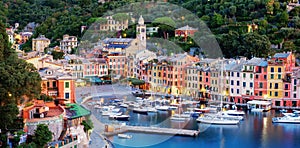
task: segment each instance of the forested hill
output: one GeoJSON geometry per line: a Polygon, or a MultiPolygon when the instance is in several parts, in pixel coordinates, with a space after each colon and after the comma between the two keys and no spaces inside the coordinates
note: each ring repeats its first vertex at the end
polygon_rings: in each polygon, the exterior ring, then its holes
{"type": "MultiPolygon", "coordinates": [[[[299,30],[300,24],[299,11],[300,13],[300,7],[295,8],[289,12],[287,10],[288,0],[169,0],[168,2],[181,6],[191,11],[208,24],[208,25],[216,36],[226,57],[235,57],[240,55],[244,55],[248,57],[254,56],[266,56],[273,52],[291,51],[300,52],[300,34],[299,30]],[[271,44],[275,45],[279,45],[280,49],[272,50],[268,48],[271,44]],[[253,33],[248,33],[248,25],[253,24],[253,33]],[[262,49],[266,52],[259,53],[255,53],[262,49]],[[258,28],[254,28],[256,24],[258,28]]],[[[8,0],[2,0],[0,3],[0,18],[4,23],[9,24],[20,23],[21,28],[30,22],[35,22],[40,24],[33,37],[35,37],[39,34],[43,34],[52,41],[52,46],[58,45],[58,39],[62,38],[63,34],[77,35],[80,39],[81,34],[79,26],[91,24],[96,18],[101,16],[107,11],[135,1],[135,0],[113,0],[104,4],[98,3],[98,0],[8,0]]],[[[23,48],[30,47],[30,42],[28,42],[23,48]]]]}

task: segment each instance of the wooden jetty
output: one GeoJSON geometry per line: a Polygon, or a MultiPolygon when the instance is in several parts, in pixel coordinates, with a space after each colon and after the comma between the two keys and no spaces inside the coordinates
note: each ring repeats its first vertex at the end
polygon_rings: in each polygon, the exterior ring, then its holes
{"type": "Polygon", "coordinates": [[[195,130],[180,129],[170,128],[164,128],[154,127],[136,126],[121,126],[121,127],[116,130],[115,130],[111,132],[107,132],[103,133],[104,135],[109,136],[115,135],[120,133],[129,132],[140,132],[147,133],[164,134],[172,135],[189,136],[193,136],[195,137],[199,135],[199,131],[195,130]]]}

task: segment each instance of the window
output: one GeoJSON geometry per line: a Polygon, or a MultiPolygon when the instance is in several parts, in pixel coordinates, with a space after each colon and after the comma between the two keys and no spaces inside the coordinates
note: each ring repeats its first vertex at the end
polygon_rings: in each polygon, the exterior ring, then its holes
{"type": "Polygon", "coordinates": [[[278,74],[278,79],[281,79],[281,74],[278,74]]]}
{"type": "Polygon", "coordinates": [[[252,79],[253,78],[253,74],[250,74],[250,78],[252,79]]]}
{"type": "Polygon", "coordinates": [[[237,89],[237,94],[239,94],[239,89],[237,89]]]}
{"type": "Polygon", "coordinates": [[[272,66],[271,68],[271,72],[274,72],[274,68],[272,66]]]}
{"type": "Polygon", "coordinates": [[[288,90],[288,84],[285,84],[285,89],[288,90]]]}
{"type": "Polygon", "coordinates": [[[243,87],[246,87],[246,82],[243,82],[243,87]]]}
{"type": "Polygon", "coordinates": [[[69,87],[69,82],[65,82],[65,88],[69,88],[70,86],[69,87]]]}
{"type": "Polygon", "coordinates": [[[243,73],[243,78],[247,77],[246,76],[246,73],[243,73]]]}
{"type": "Polygon", "coordinates": [[[263,83],[261,81],[259,84],[259,88],[263,88],[263,83]]]}
{"type": "Polygon", "coordinates": [[[240,73],[238,71],[237,73],[237,77],[240,77],[240,73]]]}
{"type": "Polygon", "coordinates": [[[234,85],[234,81],[232,79],[231,81],[231,85],[234,85]]]}
{"type": "Polygon", "coordinates": [[[259,77],[259,75],[256,75],[256,79],[260,78],[259,77]]]}
{"type": "Polygon", "coordinates": [[[264,79],[266,80],[267,79],[267,75],[264,75],[264,79]]]}
{"type": "Polygon", "coordinates": [[[69,98],[69,93],[65,93],[65,99],[69,99],[70,97],[69,98]]]}
{"type": "Polygon", "coordinates": [[[56,85],[56,81],[53,81],[52,83],[52,87],[54,87],[55,89],[56,85]]]}
{"type": "Polygon", "coordinates": [[[270,83],[270,89],[272,89],[272,83],[270,83]]]}
{"type": "Polygon", "coordinates": [[[295,94],[293,94],[293,96],[295,99],[297,95],[295,94]]]}
{"type": "Polygon", "coordinates": [[[233,77],[234,76],[234,72],[231,72],[231,76],[233,77]]]}
{"type": "Polygon", "coordinates": [[[269,95],[272,96],[272,92],[270,91],[269,95]]]}
{"type": "Polygon", "coordinates": [[[297,89],[296,85],[295,87],[294,85],[294,91],[298,90],[297,89]]]}
{"type": "Polygon", "coordinates": [[[237,81],[237,85],[238,87],[240,83],[238,82],[240,81],[237,81]]]}
{"type": "Polygon", "coordinates": [[[281,72],[281,68],[278,68],[278,72],[281,72]]]}
{"type": "Polygon", "coordinates": [[[275,89],[278,89],[278,83],[275,83],[275,89]]]}
{"type": "Polygon", "coordinates": [[[47,83],[47,87],[50,87],[50,83],[48,81],[47,83]]]}
{"type": "Polygon", "coordinates": [[[285,97],[288,97],[288,92],[285,92],[285,97]]]}
{"type": "Polygon", "coordinates": [[[232,87],[231,89],[231,93],[234,93],[234,91],[232,87]]]}
{"type": "Polygon", "coordinates": [[[259,96],[262,96],[262,91],[259,91],[259,96]]]}
{"type": "Polygon", "coordinates": [[[156,76],[156,72],[154,72],[153,75],[156,76]]]}
{"type": "Polygon", "coordinates": [[[278,92],[276,91],[274,95],[275,95],[276,98],[278,96],[278,92]]]}
{"type": "Polygon", "coordinates": [[[251,81],[250,83],[250,87],[252,88],[253,87],[253,83],[251,81]]]}
{"type": "Polygon", "coordinates": [[[294,80],[294,85],[298,84],[297,83],[297,80],[295,78],[294,80]]]}
{"type": "Polygon", "coordinates": [[[206,82],[208,82],[208,78],[206,78],[206,82]]]}
{"type": "Polygon", "coordinates": [[[271,74],[270,77],[272,79],[274,79],[274,74],[271,74]]]}

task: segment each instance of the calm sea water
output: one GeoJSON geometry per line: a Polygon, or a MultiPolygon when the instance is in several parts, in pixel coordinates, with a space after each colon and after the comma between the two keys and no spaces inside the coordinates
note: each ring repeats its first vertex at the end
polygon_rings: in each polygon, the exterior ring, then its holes
{"type": "MultiPolygon", "coordinates": [[[[245,119],[238,126],[234,125],[229,125],[225,126],[217,125],[200,124],[193,120],[185,123],[176,121],[171,121],[167,119],[171,113],[164,113],[145,115],[137,114],[124,110],[124,112],[131,115],[131,120],[125,123],[131,125],[153,126],[177,128],[194,129],[198,129],[201,131],[199,137],[189,137],[165,135],[138,133],[126,133],[132,135],[132,139],[122,139],[115,136],[107,138],[114,144],[112,145],[117,148],[143,147],[150,148],[182,148],[186,147],[221,148],[291,148],[300,148],[300,124],[272,124],[272,117],[281,115],[272,111],[265,113],[255,113],[247,112],[245,119]]],[[[99,120],[105,123],[111,123],[113,122],[106,117],[98,116],[99,120]]]]}

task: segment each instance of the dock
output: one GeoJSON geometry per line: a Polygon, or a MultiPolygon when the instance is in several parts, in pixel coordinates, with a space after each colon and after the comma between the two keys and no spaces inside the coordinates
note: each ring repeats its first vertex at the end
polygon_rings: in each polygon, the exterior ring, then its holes
{"type": "Polygon", "coordinates": [[[140,126],[123,126],[112,132],[105,132],[104,135],[109,136],[115,135],[120,133],[129,132],[136,132],[149,133],[160,134],[175,135],[186,136],[190,136],[195,137],[199,135],[199,131],[195,130],[180,129],[170,128],[151,127],[140,126]]]}

